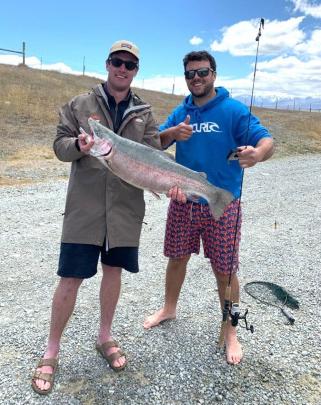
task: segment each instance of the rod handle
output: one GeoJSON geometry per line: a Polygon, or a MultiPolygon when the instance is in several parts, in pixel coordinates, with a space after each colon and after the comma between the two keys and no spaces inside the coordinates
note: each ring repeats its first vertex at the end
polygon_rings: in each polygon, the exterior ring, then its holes
{"type": "Polygon", "coordinates": [[[291,325],[293,325],[295,321],[295,320],[285,309],[281,308],[281,311],[283,314],[288,320],[291,325]]]}
{"type": "Polygon", "coordinates": [[[225,291],[224,302],[223,310],[222,311],[222,319],[218,345],[221,349],[224,345],[225,337],[225,332],[227,324],[227,322],[229,318],[229,312],[231,301],[230,303],[231,297],[231,285],[228,285],[225,291]]]}

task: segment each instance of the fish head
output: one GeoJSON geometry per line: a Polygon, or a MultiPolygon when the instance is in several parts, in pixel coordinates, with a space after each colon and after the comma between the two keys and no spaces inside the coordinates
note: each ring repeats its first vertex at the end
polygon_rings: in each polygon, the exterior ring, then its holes
{"type": "MultiPolygon", "coordinates": [[[[96,157],[101,157],[106,160],[110,159],[112,156],[115,143],[112,136],[108,136],[108,132],[114,133],[96,121],[90,118],[89,117],[88,122],[92,133],[92,137],[94,141],[94,145],[90,148],[90,155],[96,157]]],[[[113,135],[118,136],[116,134],[113,135]]]]}
{"type": "Polygon", "coordinates": [[[113,145],[114,144],[118,141],[117,140],[118,135],[113,132],[113,131],[99,123],[98,121],[91,118],[88,119],[88,124],[91,130],[92,134],[96,135],[96,137],[110,141],[113,145]]]}

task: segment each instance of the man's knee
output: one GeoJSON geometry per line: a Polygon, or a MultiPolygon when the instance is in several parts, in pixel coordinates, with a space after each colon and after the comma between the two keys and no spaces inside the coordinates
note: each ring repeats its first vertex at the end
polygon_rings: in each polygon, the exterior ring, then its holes
{"type": "MultiPolygon", "coordinates": [[[[226,283],[229,281],[229,277],[230,277],[229,273],[223,272],[218,271],[212,266],[213,271],[216,278],[218,282],[225,283],[226,283]]],[[[232,280],[237,279],[237,275],[236,273],[232,273],[231,277],[231,281],[234,281],[232,280]]]]}
{"type": "Polygon", "coordinates": [[[188,265],[187,264],[191,256],[190,255],[179,258],[169,258],[169,265],[178,266],[188,265]]]}
{"type": "Polygon", "coordinates": [[[65,277],[61,277],[59,283],[59,287],[62,289],[70,291],[70,292],[77,291],[84,279],[83,278],[65,277]]]}

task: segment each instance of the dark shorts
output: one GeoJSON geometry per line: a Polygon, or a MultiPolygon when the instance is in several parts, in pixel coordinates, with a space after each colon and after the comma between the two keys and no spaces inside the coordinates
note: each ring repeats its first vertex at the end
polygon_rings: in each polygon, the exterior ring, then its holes
{"type": "Polygon", "coordinates": [[[138,247],[118,247],[110,249],[106,253],[105,245],[99,246],[86,244],[68,243],[61,243],[59,262],[57,274],[62,277],[85,278],[89,278],[93,276],[97,273],[97,269],[99,254],[101,257],[101,263],[109,266],[122,268],[130,272],[135,273],[139,272],[138,261],[138,247]]]}
{"type": "Polygon", "coordinates": [[[200,249],[200,240],[202,240],[205,258],[209,258],[214,269],[219,272],[225,274],[229,274],[232,263],[232,273],[236,273],[238,269],[238,259],[240,238],[241,216],[241,205],[239,213],[239,220],[237,221],[238,212],[239,200],[233,200],[226,208],[219,220],[215,220],[211,214],[208,205],[204,205],[197,203],[188,202],[185,204],[171,201],[169,206],[166,227],[164,249],[164,256],[171,258],[176,259],[188,256],[194,253],[199,255],[200,249]],[[235,245],[234,249],[235,229],[238,221],[235,245]],[[232,254],[234,250],[233,260],[232,259],[232,254]]]}

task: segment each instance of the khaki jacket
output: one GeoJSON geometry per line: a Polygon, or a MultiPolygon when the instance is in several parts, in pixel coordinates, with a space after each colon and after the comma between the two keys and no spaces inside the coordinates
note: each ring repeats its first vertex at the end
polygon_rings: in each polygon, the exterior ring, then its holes
{"type": "MultiPolygon", "coordinates": [[[[57,127],[57,135],[53,144],[54,151],[59,160],[72,163],[68,187],[62,233],[62,242],[71,243],[90,244],[102,246],[105,238],[109,248],[117,247],[138,246],[145,209],[144,195],[143,191],[124,182],[107,169],[98,159],[87,155],[77,150],[75,143],[81,127],[90,134],[87,118],[91,117],[99,120],[101,124],[106,126],[113,130],[113,124],[108,108],[108,101],[102,86],[98,84],[90,93],[77,96],[60,109],[60,121],[57,127]]],[[[124,113],[123,120],[118,131],[119,135],[156,148],[161,149],[157,126],[151,111],[151,106],[142,101],[138,96],[132,93],[128,109],[124,113]]]]}

